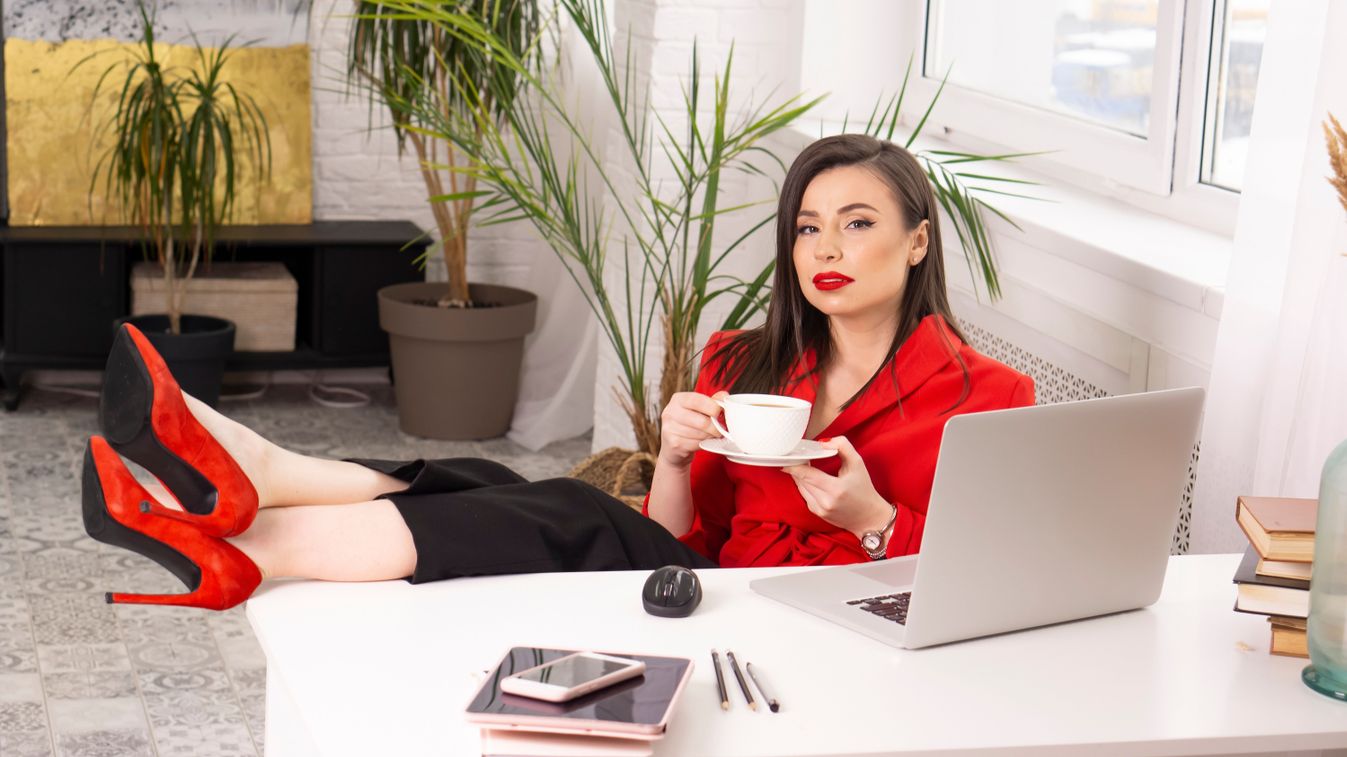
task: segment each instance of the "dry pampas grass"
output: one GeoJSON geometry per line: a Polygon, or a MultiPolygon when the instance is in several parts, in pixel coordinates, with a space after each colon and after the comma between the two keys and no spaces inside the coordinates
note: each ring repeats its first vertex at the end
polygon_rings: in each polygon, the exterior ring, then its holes
{"type": "Polygon", "coordinates": [[[1334,175],[1328,179],[1336,190],[1343,208],[1347,211],[1347,132],[1330,112],[1328,119],[1323,125],[1330,161],[1334,175]]]}

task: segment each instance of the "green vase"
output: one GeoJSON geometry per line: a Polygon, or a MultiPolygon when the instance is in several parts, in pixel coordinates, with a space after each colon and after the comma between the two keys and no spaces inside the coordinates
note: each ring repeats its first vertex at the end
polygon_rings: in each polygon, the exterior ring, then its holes
{"type": "Polygon", "coordinates": [[[1347,701],[1347,440],[1335,447],[1325,462],[1321,479],[1314,548],[1314,563],[1310,594],[1310,608],[1307,625],[1308,648],[1311,664],[1302,670],[1302,680],[1313,690],[1342,701],[1347,701]]]}

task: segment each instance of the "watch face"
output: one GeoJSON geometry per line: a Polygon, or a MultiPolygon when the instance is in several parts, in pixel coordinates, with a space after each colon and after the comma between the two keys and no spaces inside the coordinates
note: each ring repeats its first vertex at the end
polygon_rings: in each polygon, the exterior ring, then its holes
{"type": "Polygon", "coordinates": [[[874,532],[869,532],[864,534],[861,543],[862,547],[869,552],[873,552],[877,550],[881,542],[881,536],[874,532]]]}

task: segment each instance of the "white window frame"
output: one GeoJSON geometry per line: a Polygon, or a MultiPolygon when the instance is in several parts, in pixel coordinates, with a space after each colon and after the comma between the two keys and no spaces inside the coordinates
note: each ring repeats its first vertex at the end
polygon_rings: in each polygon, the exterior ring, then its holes
{"type": "MultiPolygon", "coordinates": [[[[951,84],[947,85],[923,132],[978,152],[1025,152],[1052,150],[1048,154],[1021,158],[1018,162],[1052,180],[1065,182],[1228,237],[1232,236],[1240,193],[1200,182],[1204,121],[1213,41],[1212,26],[1217,7],[1224,8],[1223,0],[1160,0],[1157,22],[1157,47],[1153,77],[1153,101],[1146,139],[1076,118],[991,96],[951,84]]],[[[928,0],[909,0],[902,4],[902,27],[915,54],[905,121],[915,120],[939,88],[942,74],[924,72],[928,0]]]]}
{"type": "Polygon", "coordinates": [[[1213,72],[1213,55],[1220,55],[1219,49],[1213,49],[1214,38],[1213,29],[1218,10],[1223,14],[1226,0],[1189,0],[1184,25],[1184,54],[1175,147],[1173,188],[1169,196],[1159,198],[1166,214],[1232,238],[1240,196],[1239,192],[1202,182],[1202,158],[1208,100],[1212,90],[1210,83],[1213,72]]]}

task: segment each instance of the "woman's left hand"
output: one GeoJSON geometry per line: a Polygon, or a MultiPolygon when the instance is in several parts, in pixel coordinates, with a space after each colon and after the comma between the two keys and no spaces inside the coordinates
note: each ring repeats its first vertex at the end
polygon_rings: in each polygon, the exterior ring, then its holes
{"type": "Polygon", "coordinates": [[[785,467],[781,470],[791,476],[811,512],[828,522],[853,533],[859,538],[865,531],[883,529],[892,514],[892,506],[884,500],[874,487],[863,460],[848,440],[840,436],[827,440],[820,440],[820,444],[838,450],[841,463],[838,475],[833,476],[806,464],[785,467]]]}

